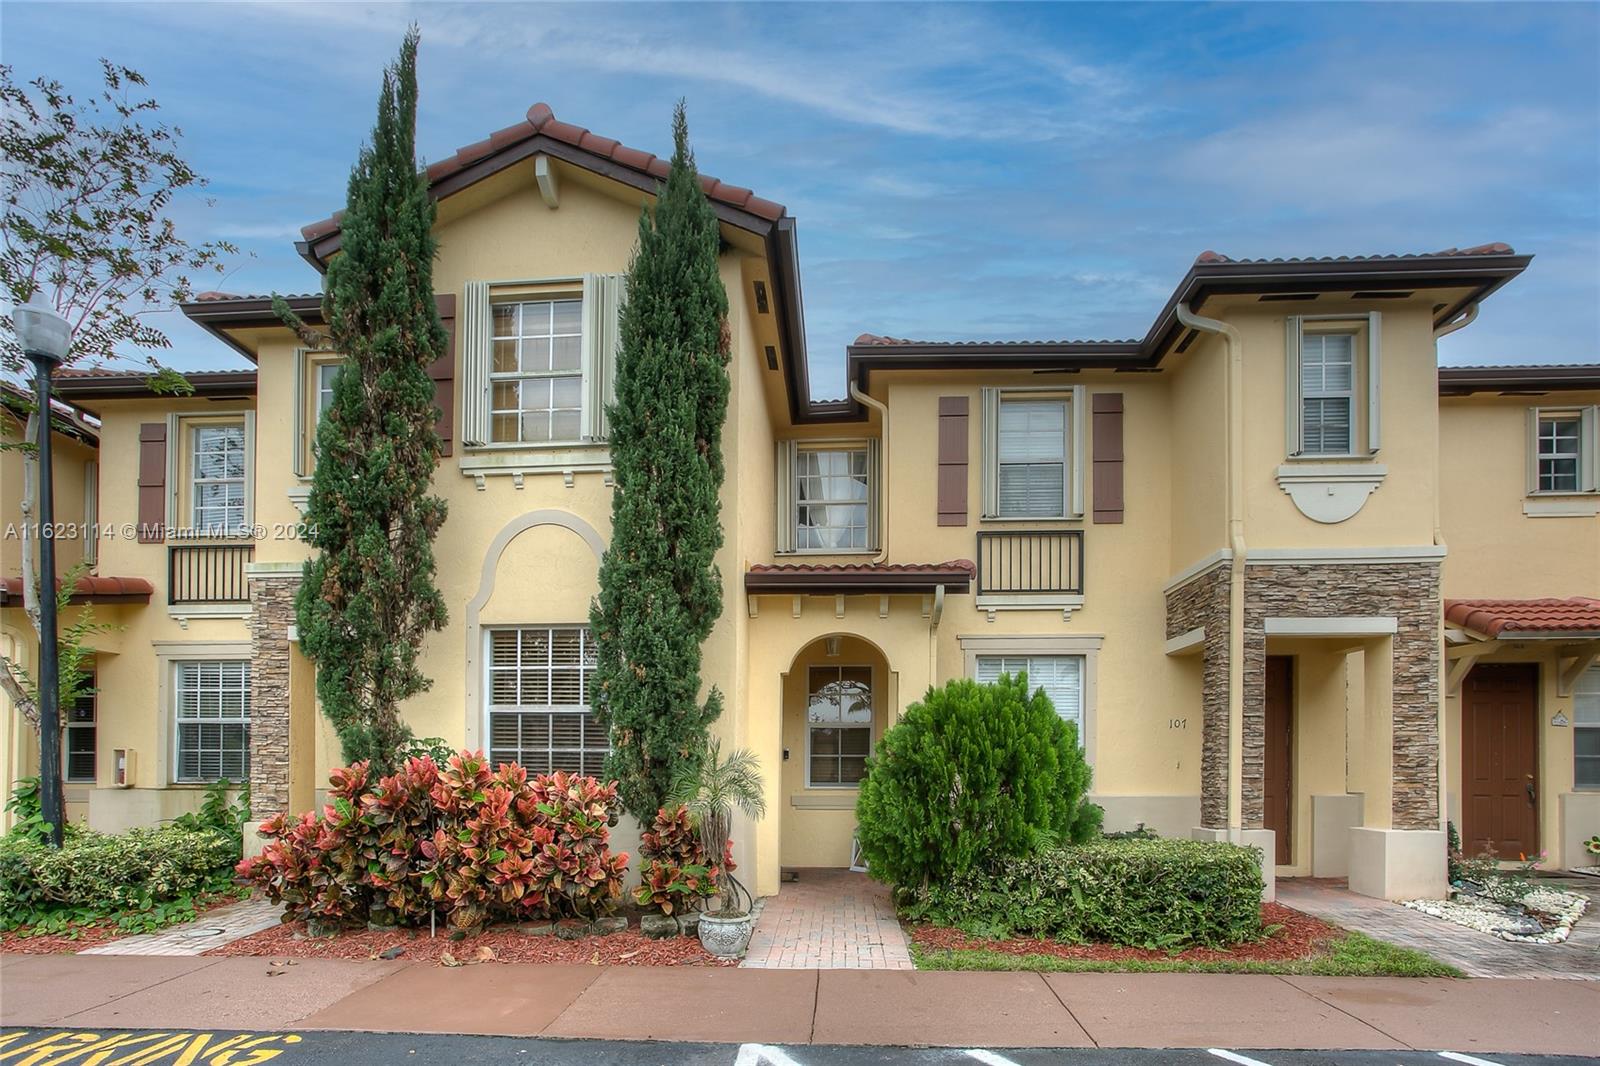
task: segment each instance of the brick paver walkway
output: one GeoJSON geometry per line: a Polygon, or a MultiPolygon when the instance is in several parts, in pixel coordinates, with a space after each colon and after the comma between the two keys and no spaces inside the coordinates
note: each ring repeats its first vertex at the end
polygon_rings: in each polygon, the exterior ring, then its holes
{"type": "Polygon", "coordinates": [[[896,918],[888,888],[858,873],[837,869],[802,869],[797,882],[783,884],[777,896],[765,900],[742,965],[751,968],[784,969],[914,969],[904,934],[896,918]]]}
{"type": "Polygon", "coordinates": [[[1577,877],[1541,879],[1542,884],[1587,895],[1592,903],[1569,936],[1562,944],[1543,945],[1514,943],[1388,902],[1351,893],[1341,880],[1281,879],[1277,882],[1277,901],[1286,906],[1398,946],[1415,949],[1455,966],[1471,977],[1526,978],[1559,978],[1600,981],[1600,879],[1577,877]]]}
{"type": "Polygon", "coordinates": [[[250,900],[206,912],[195,921],[175,926],[160,933],[135,935],[87,949],[79,954],[104,955],[175,956],[196,956],[279,924],[282,907],[264,900],[250,900]]]}

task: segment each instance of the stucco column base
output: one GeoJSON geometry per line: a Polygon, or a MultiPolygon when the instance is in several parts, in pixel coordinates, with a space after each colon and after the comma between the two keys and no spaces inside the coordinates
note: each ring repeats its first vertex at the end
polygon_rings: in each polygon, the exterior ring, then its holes
{"type": "Polygon", "coordinates": [[[1263,883],[1262,902],[1272,902],[1276,899],[1275,882],[1275,831],[1262,829],[1238,829],[1195,827],[1190,830],[1191,839],[1203,841],[1227,842],[1257,849],[1263,883]]]}
{"type": "Polygon", "coordinates": [[[1571,869],[1600,866],[1600,856],[1588,852],[1584,844],[1588,838],[1600,832],[1600,792],[1571,792],[1560,794],[1558,801],[1558,810],[1560,853],[1551,857],[1553,865],[1571,869]]]}
{"type": "Polygon", "coordinates": [[[253,858],[261,854],[268,841],[260,835],[258,829],[267,819],[258,819],[244,822],[242,831],[243,843],[242,854],[245,859],[253,858]]]}
{"type": "Polygon", "coordinates": [[[1319,878],[1349,877],[1349,830],[1362,824],[1364,797],[1359,793],[1312,795],[1311,876],[1319,878]]]}
{"type": "Polygon", "coordinates": [[[1358,894],[1390,900],[1419,899],[1444,899],[1447,894],[1446,834],[1441,830],[1402,830],[1362,827],[1352,827],[1349,831],[1349,889],[1358,894]]]}

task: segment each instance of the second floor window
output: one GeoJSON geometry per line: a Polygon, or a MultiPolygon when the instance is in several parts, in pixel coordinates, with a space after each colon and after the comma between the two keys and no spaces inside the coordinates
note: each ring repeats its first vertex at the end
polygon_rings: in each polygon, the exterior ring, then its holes
{"type": "Polygon", "coordinates": [[[217,534],[234,532],[244,527],[246,515],[245,485],[246,463],[244,426],[235,424],[194,426],[191,432],[191,457],[190,525],[194,530],[217,534]]]}
{"type": "Polygon", "coordinates": [[[1579,490],[1582,437],[1581,417],[1576,413],[1541,415],[1538,425],[1538,490],[1542,492],[1575,492],[1579,490]]]}
{"type": "Polygon", "coordinates": [[[495,304],[492,309],[493,333],[490,384],[490,441],[497,443],[539,443],[576,441],[580,438],[583,409],[582,331],[582,299],[555,299],[495,304]]]}
{"type": "Polygon", "coordinates": [[[315,420],[318,424],[332,405],[335,379],[343,364],[339,362],[321,362],[316,365],[315,420]]]}
{"type": "Polygon", "coordinates": [[[1354,333],[1307,333],[1302,337],[1300,365],[1301,402],[1301,455],[1348,455],[1354,451],[1354,411],[1356,380],[1356,339],[1354,333]]]}
{"type": "Polygon", "coordinates": [[[1067,514],[1068,486],[1068,402],[1060,399],[1004,400],[999,405],[998,451],[998,517],[1060,518],[1067,514]]]}
{"type": "Polygon", "coordinates": [[[795,544],[798,550],[857,550],[868,548],[868,517],[869,497],[867,449],[800,449],[796,456],[796,521],[795,544]]]}

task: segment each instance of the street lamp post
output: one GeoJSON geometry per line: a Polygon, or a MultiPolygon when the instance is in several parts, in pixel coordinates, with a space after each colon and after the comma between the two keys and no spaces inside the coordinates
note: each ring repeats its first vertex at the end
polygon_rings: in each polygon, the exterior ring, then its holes
{"type": "Polygon", "coordinates": [[[59,699],[53,496],[53,470],[51,454],[51,373],[67,354],[72,335],[68,323],[36,292],[28,303],[14,308],[13,319],[18,343],[35,368],[38,417],[37,459],[39,468],[37,521],[40,583],[40,621],[38,682],[40,723],[40,794],[42,813],[51,825],[50,840],[54,847],[62,846],[64,806],[62,794],[61,735],[59,699]]]}

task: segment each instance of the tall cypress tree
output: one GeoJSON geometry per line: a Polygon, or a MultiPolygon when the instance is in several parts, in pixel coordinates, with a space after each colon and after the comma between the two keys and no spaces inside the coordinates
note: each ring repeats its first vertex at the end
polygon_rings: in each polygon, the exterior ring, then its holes
{"type": "Polygon", "coordinates": [[[606,771],[618,780],[625,808],[646,823],[664,800],[675,768],[700,758],[709,725],[721,711],[721,695],[715,688],[700,701],[701,646],[722,611],[721,578],[713,558],[723,542],[719,495],[724,477],[721,437],[729,397],[727,296],[718,272],[719,225],[702,189],[689,146],[684,106],[681,100],[674,111],[671,171],[654,210],[643,212],[621,317],[614,404],[608,410],[614,483],[611,541],[600,568],[600,594],[590,613],[596,641],[595,712],[609,728],[613,749],[606,771]]]}
{"type": "MultiPolygon", "coordinates": [[[[380,770],[390,769],[411,734],[400,714],[400,702],[431,685],[416,664],[424,634],[443,627],[447,610],[436,586],[432,543],[446,517],[446,503],[429,489],[441,451],[429,364],[446,352],[447,337],[436,308],[431,277],[435,207],[415,160],[416,56],[419,34],[414,26],[405,38],[397,62],[385,70],[371,144],[363,147],[350,177],[340,252],[327,267],[323,308],[329,342],[346,360],[335,380],[332,402],[316,431],[316,464],[305,521],[305,535],[317,554],[307,561],[296,605],[301,647],[317,664],[317,689],[325,713],[337,730],[346,762],[368,759],[380,770]]],[[[278,313],[303,333],[305,328],[280,299],[278,313]]]]}

